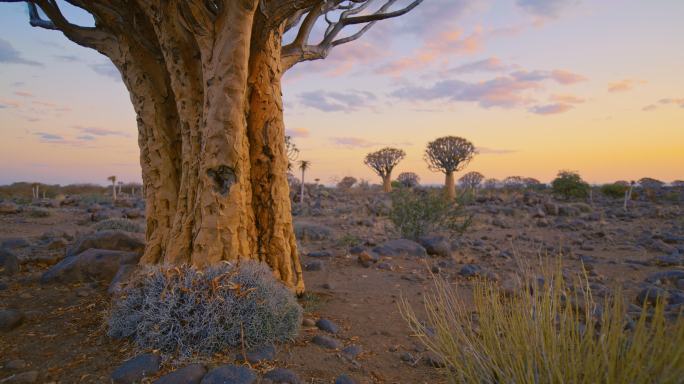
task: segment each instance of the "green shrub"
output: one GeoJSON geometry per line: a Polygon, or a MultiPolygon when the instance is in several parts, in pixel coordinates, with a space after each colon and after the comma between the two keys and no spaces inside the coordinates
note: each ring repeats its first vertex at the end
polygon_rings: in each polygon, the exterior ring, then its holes
{"type": "Polygon", "coordinates": [[[292,339],[297,335],[302,318],[302,309],[291,292],[281,283],[274,278],[271,270],[264,264],[251,261],[241,261],[239,267],[233,264],[225,263],[201,270],[188,266],[174,267],[150,266],[140,271],[124,286],[121,294],[114,298],[108,322],[109,328],[108,333],[112,338],[131,338],[141,350],[157,350],[183,358],[224,352],[231,347],[253,348],[292,339]]]}
{"type": "Polygon", "coordinates": [[[600,187],[601,193],[608,197],[616,199],[624,198],[625,194],[629,187],[623,184],[617,183],[613,183],[611,184],[606,184],[600,187]]]}
{"type": "Polygon", "coordinates": [[[454,383],[680,383],[684,374],[684,317],[680,316],[673,322],[666,322],[663,300],[653,308],[644,308],[636,321],[626,318],[623,299],[619,292],[606,298],[601,307],[593,300],[588,282],[582,279],[574,293],[564,280],[559,267],[558,272],[543,275],[548,284],[541,284],[532,278],[522,279],[522,292],[506,297],[493,282],[476,281],[473,293],[474,308],[465,304],[462,292],[448,282],[436,277],[434,291],[425,296],[426,322],[420,321],[408,303],[402,299],[401,311],[416,336],[446,364],[445,372],[454,383]]]}
{"type": "Polygon", "coordinates": [[[399,189],[391,193],[392,206],[389,213],[389,218],[404,238],[415,240],[424,235],[439,231],[443,231],[449,234],[461,233],[470,225],[471,217],[466,214],[459,202],[447,200],[442,190],[417,190],[399,189]]]}
{"type": "Polygon", "coordinates": [[[589,184],[582,180],[578,173],[570,171],[560,171],[557,176],[557,178],[552,181],[552,189],[553,193],[566,199],[575,198],[584,198],[588,197],[590,188],[589,184]]]}
{"type": "Polygon", "coordinates": [[[94,230],[98,231],[109,230],[120,230],[128,232],[139,233],[145,232],[143,226],[139,224],[128,219],[122,218],[111,218],[96,223],[91,226],[94,230]]]}

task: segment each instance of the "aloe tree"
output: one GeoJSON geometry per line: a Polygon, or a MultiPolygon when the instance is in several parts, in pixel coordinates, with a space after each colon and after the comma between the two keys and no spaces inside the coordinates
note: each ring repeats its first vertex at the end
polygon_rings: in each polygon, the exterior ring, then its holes
{"type": "Polygon", "coordinates": [[[445,174],[445,188],[447,197],[451,200],[455,199],[456,195],[454,173],[464,168],[472,159],[477,153],[475,146],[469,141],[461,137],[451,136],[445,136],[428,143],[425,152],[425,159],[430,170],[437,172],[441,172],[445,174]]]}
{"type": "Polygon", "coordinates": [[[111,176],[106,179],[112,182],[112,194],[113,200],[115,200],[117,199],[116,180],[116,176],[111,176]]]}
{"type": "Polygon", "coordinates": [[[304,203],[305,185],[305,172],[310,168],[311,164],[311,162],[306,160],[301,160],[297,163],[299,164],[299,168],[301,171],[301,186],[300,199],[300,203],[304,203]]]}

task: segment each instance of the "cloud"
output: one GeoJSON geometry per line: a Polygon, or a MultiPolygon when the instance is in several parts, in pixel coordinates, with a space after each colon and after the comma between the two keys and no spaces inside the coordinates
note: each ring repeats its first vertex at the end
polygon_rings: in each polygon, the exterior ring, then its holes
{"type": "Polygon", "coordinates": [[[91,127],[73,126],[81,132],[85,134],[96,136],[120,136],[127,137],[130,135],[126,133],[118,131],[100,128],[95,127],[91,127]]]}
{"type": "Polygon", "coordinates": [[[29,65],[34,66],[42,66],[42,64],[32,60],[28,60],[22,57],[21,53],[14,48],[7,40],[0,39],[0,63],[17,64],[29,65]]]}
{"type": "Polygon", "coordinates": [[[326,112],[334,112],[338,111],[349,112],[357,110],[364,107],[371,107],[371,103],[376,100],[376,96],[370,92],[362,91],[349,91],[343,92],[319,90],[317,91],[304,92],[299,95],[299,100],[303,105],[326,112]]]}
{"type": "Polygon", "coordinates": [[[580,104],[586,102],[586,99],[576,96],[568,94],[553,94],[555,95],[551,95],[550,100],[553,102],[569,104],[580,104]]]}
{"type": "Polygon", "coordinates": [[[658,101],[659,104],[668,105],[673,104],[678,105],[682,108],[684,108],[684,98],[664,98],[658,101]]]}
{"type": "Polygon", "coordinates": [[[578,3],[578,0],[516,0],[517,5],[526,11],[536,16],[551,18],[558,17],[562,12],[562,11],[570,6],[578,3]]]}
{"type": "Polygon", "coordinates": [[[658,109],[658,106],[654,104],[650,104],[642,108],[642,111],[652,111],[658,109]]]}
{"type": "Polygon", "coordinates": [[[54,55],[55,58],[62,61],[67,62],[78,62],[82,60],[78,57],[79,56],[74,55],[54,55]]]}
{"type": "Polygon", "coordinates": [[[376,142],[372,142],[362,138],[354,137],[334,137],[329,139],[334,145],[342,147],[353,148],[366,148],[376,146],[380,144],[376,142]]]}
{"type": "Polygon", "coordinates": [[[117,68],[110,62],[101,62],[103,63],[89,64],[90,68],[98,74],[103,76],[108,77],[116,81],[121,81],[121,75],[117,68]]]}
{"type": "Polygon", "coordinates": [[[551,71],[533,70],[535,71],[520,70],[512,73],[511,76],[519,80],[528,81],[540,81],[549,79],[563,85],[568,85],[587,80],[584,76],[565,70],[556,69],[551,71]]]}
{"type": "Polygon", "coordinates": [[[546,115],[559,114],[568,111],[574,107],[571,104],[555,103],[554,104],[540,105],[534,106],[528,109],[530,113],[541,115],[546,115]]]}
{"type": "Polygon", "coordinates": [[[33,134],[39,137],[41,141],[46,142],[59,142],[65,140],[62,136],[54,134],[43,132],[37,132],[33,134]]]}
{"type": "Polygon", "coordinates": [[[24,91],[17,91],[13,93],[15,94],[13,95],[24,97],[28,97],[30,98],[35,96],[32,93],[24,91]]]}
{"type": "Polygon", "coordinates": [[[581,75],[569,71],[557,69],[552,71],[551,72],[550,77],[554,80],[561,84],[567,85],[585,81],[588,79],[581,75]]]}
{"type": "Polygon", "coordinates": [[[462,74],[477,72],[496,72],[508,70],[511,66],[504,64],[499,58],[495,57],[490,57],[490,58],[469,62],[456,67],[449,70],[451,72],[462,74]]]}
{"type": "Polygon", "coordinates": [[[292,137],[297,137],[304,138],[309,136],[309,130],[305,128],[293,128],[291,129],[286,129],[285,134],[292,137]]]}
{"type": "Polygon", "coordinates": [[[517,150],[505,149],[497,149],[485,147],[477,147],[477,150],[479,154],[488,154],[499,155],[516,153],[518,152],[517,150]]]}
{"type": "Polygon", "coordinates": [[[625,79],[615,82],[609,83],[608,87],[608,91],[612,93],[626,92],[632,90],[635,86],[644,84],[647,82],[643,80],[633,79],[625,79]]]}
{"type": "Polygon", "coordinates": [[[16,100],[0,98],[0,104],[4,105],[6,109],[7,108],[17,108],[21,107],[22,103],[16,100]]]}

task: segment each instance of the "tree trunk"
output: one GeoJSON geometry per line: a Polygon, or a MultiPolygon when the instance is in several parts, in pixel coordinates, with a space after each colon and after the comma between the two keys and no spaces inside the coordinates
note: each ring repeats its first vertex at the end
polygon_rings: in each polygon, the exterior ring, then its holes
{"type": "Polygon", "coordinates": [[[388,193],[392,191],[391,174],[389,174],[387,175],[382,177],[383,183],[383,191],[386,193],[388,193]]]}
{"type": "Polygon", "coordinates": [[[301,186],[300,197],[300,204],[302,204],[304,203],[305,185],[305,178],[304,180],[305,174],[305,170],[306,169],[302,168],[301,186]]]}
{"type": "Polygon", "coordinates": [[[449,200],[455,200],[456,196],[455,181],[453,172],[447,172],[445,178],[445,189],[446,195],[449,200]]]}
{"type": "Polygon", "coordinates": [[[273,31],[262,37],[266,30],[258,27],[257,2],[246,0],[224,3],[228,10],[212,23],[214,31],[194,31],[206,23],[190,23],[180,15],[176,5],[163,2],[140,10],[148,15],[149,26],[141,20],[141,33],[148,32],[151,40],[155,39],[157,46],[147,46],[134,39],[116,41],[117,53],[108,55],[122,73],[137,115],[147,219],[147,245],[140,263],[149,264],[160,263],[174,265],[187,263],[202,267],[225,260],[256,259],[268,263],[276,276],[297,293],[304,292],[304,283],[293,230],[286,173],[288,161],[285,153],[280,80],[282,73],[280,61],[280,31],[273,31]]]}

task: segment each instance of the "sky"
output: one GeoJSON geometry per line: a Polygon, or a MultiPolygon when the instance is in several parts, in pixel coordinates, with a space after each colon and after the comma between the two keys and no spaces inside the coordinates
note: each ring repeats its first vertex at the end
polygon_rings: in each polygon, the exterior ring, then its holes
{"type": "MultiPolygon", "coordinates": [[[[427,142],[449,134],[469,139],[480,152],[462,173],[475,170],[495,179],[515,175],[550,181],[560,169],[576,170],[592,184],[651,177],[666,181],[684,178],[684,73],[684,0],[427,0],[404,17],[378,22],[362,39],[335,48],[326,60],[300,63],[285,74],[283,84],[286,130],[301,151],[298,158],[312,163],[307,179],[329,184],[347,175],[379,183],[379,179],[363,163],[364,154],[388,146],[404,149],[407,155],[393,173],[416,172],[424,183],[442,183],[443,175],[429,171],[422,156],[427,142]]],[[[115,175],[124,182],[141,181],[135,115],[127,92],[116,69],[99,53],[73,44],[59,32],[30,27],[24,4],[0,4],[0,185],[21,180],[63,184],[85,182],[106,184],[108,176],[115,175]]],[[[92,21],[80,10],[63,9],[72,22],[84,25],[92,21]]]]}

